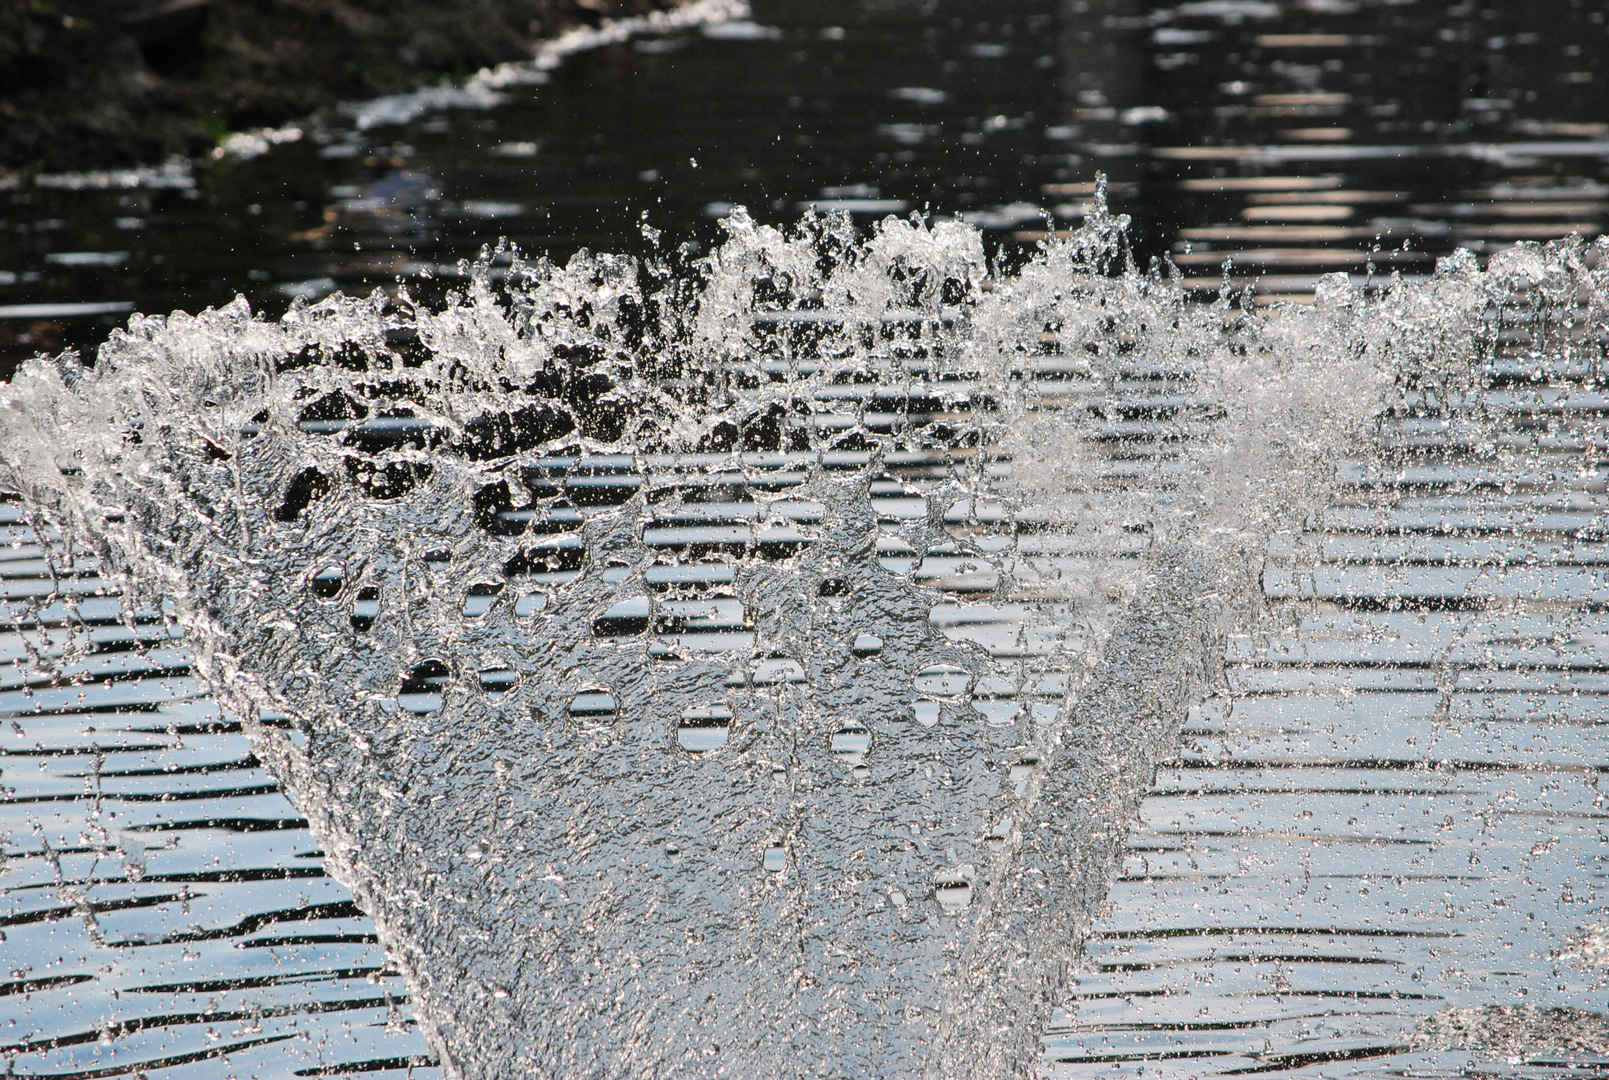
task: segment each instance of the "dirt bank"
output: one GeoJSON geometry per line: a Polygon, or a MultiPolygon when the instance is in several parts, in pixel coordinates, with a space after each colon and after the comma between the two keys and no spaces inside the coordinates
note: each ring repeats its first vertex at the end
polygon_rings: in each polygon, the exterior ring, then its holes
{"type": "Polygon", "coordinates": [[[399,91],[529,55],[538,42],[574,24],[677,6],[678,0],[0,0],[0,167],[55,170],[159,161],[170,155],[204,153],[224,132],[285,123],[340,102],[399,91]]]}

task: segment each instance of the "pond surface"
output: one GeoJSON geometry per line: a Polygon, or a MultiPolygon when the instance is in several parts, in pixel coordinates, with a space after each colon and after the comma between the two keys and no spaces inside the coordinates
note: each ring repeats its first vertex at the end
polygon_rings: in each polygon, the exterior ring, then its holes
{"type": "MultiPolygon", "coordinates": [[[[93,348],[131,311],[194,310],[245,294],[258,310],[375,287],[436,299],[458,281],[458,263],[501,239],[561,261],[580,249],[645,253],[657,245],[686,259],[710,251],[733,204],[780,225],[815,206],[869,224],[889,213],[964,217],[1009,264],[1049,232],[1077,226],[1103,172],[1141,262],[1166,253],[1203,296],[1255,282],[1259,298],[1311,299],[1318,274],[1427,273],[1435,257],[1466,246],[1484,258],[1518,242],[1600,232],[1609,208],[1609,112],[1603,85],[1609,26],[1595,7],[1214,0],[1172,6],[1043,0],[756,0],[750,18],[586,51],[495,107],[426,110],[399,122],[329,122],[259,156],[117,174],[9,178],[0,194],[0,358],[7,369],[38,349],[93,348]]],[[[1090,970],[1047,1035],[1046,1069],[1067,1077],[1342,1068],[1359,1058],[1386,1076],[1471,1069],[1454,1037],[1410,1047],[1413,1026],[1443,1007],[1496,1008],[1600,1009],[1609,992],[1603,954],[1603,634],[1606,518],[1601,350],[1535,342],[1517,322],[1498,331],[1480,397],[1388,423],[1318,517],[1276,541],[1262,579],[1270,620],[1232,642],[1225,696],[1192,715],[1178,767],[1157,781],[1092,949],[1090,970]]],[[[5,1051],[19,1074],[197,1076],[437,1075],[371,924],[330,877],[303,822],[154,619],[124,627],[109,597],[78,609],[105,655],[75,683],[44,687],[23,671],[4,682],[7,982],[0,985],[5,1051]]],[[[1103,585],[1134,576],[1149,542],[1140,511],[1161,486],[1132,450],[1172,422],[1144,373],[1109,393],[1134,398],[1102,461],[1116,539],[1053,555],[1081,588],[1081,618],[1113,607],[1103,585]]],[[[0,520],[13,547],[0,572],[18,610],[53,587],[31,532],[11,505],[0,520]]],[[[1548,1056],[1511,1032],[1507,1069],[1525,1075],[1601,1075],[1603,1055],[1548,1056]]],[[[956,604],[977,600],[960,567],[944,567],[956,604]]],[[[17,632],[0,642],[13,660],[26,652],[17,632]]]]}

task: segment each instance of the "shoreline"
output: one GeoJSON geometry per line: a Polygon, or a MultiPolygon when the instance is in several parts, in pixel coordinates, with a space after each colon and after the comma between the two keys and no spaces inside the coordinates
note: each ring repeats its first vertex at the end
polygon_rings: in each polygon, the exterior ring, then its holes
{"type": "Polygon", "coordinates": [[[0,11],[0,170],[23,173],[133,167],[176,158],[207,159],[239,132],[277,128],[331,112],[350,102],[414,93],[444,83],[461,84],[480,71],[530,60],[566,32],[676,10],[687,0],[470,0],[445,6],[437,0],[306,0],[293,6],[254,0],[152,0],[134,5],[112,0],[40,0],[26,9],[0,11]]]}

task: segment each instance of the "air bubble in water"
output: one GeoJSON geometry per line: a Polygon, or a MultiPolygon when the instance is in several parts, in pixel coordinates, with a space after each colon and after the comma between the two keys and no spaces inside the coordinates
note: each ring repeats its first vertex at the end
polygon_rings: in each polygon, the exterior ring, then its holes
{"type": "Polygon", "coordinates": [[[467,591],[461,611],[462,616],[466,618],[476,618],[485,614],[492,606],[505,587],[505,583],[482,583],[471,585],[467,591]]]}
{"type": "Polygon", "coordinates": [[[451,670],[445,662],[439,659],[427,659],[413,667],[404,677],[397,699],[398,705],[403,709],[416,714],[424,714],[442,709],[445,699],[445,688],[450,680],[451,670]]]}
{"type": "Polygon", "coordinates": [[[358,591],[350,612],[350,623],[355,631],[366,632],[374,627],[380,613],[380,589],[374,586],[363,586],[358,591]]]}
{"type": "Polygon", "coordinates": [[[913,682],[914,688],[921,693],[935,696],[952,697],[965,693],[971,683],[971,673],[960,667],[944,665],[935,665],[927,668],[918,673],[913,682]]]}
{"type": "Polygon", "coordinates": [[[801,683],[806,681],[806,675],[803,666],[796,660],[784,658],[775,658],[762,661],[754,670],[753,681],[756,686],[767,686],[788,683],[801,683]]]}
{"type": "Polygon", "coordinates": [[[331,599],[340,594],[344,581],[344,568],[338,565],[333,565],[320,570],[310,581],[310,587],[315,595],[322,599],[331,599]]]}
{"type": "Polygon", "coordinates": [[[568,702],[567,711],[571,717],[589,720],[614,718],[618,709],[618,703],[612,692],[603,688],[595,688],[576,693],[568,702]]]}
{"type": "Polygon", "coordinates": [[[651,601],[645,597],[638,597],[616,603],[593,620],[593,633],[600,637],[621,637],[639,635],[648,630],[651,614],[651,601]]]}
{"type": "Polygon", "coordinates": [[[833,599],[846,597],[850,591],[849,582],[844,577],[828,577],[823,579],[818,587],[818,597],[833,599]]]}
{"type": "Polygon", "coordinates": [[[1022,711],[1021,704],[1015,700],[1018,688],[1011,681],[997,677],[986,677],[978,681],[974,689],[975,698],[971,707],[983,717],[986,723],[992,726],[1000,726],[1012,723],[1022,711]]]}
{"type": "Polygon", "coordinates": [[[785,849],[778,845],[771,845],[765,849],[762,860],[762,868],[766,871],[772,873],[780,873],[787,868],[787,858],[785,849]]]}
{"type": "Polygon", "coordinates": [[[689,708],[683,712],[677,731],[678,743],[686,750],[692,753],[700,753],[720,749],[728,743],[733,715],[732,710],[723,703],[717,702],[705,706],[689,708]]]}
{"type": "Polygon", "coordinates": [[[975,868],[969,864],[964,864],[951,870],[940,872],[935,881],[935,896],[942,910],[948,914],[955,914],[967,908],[972,903],[975,868]]]}
{"type": "Polygon", "coordinates": [[[982,716],[986,723],[996,726],[1005,725],[1014,721],[1021,711],[1021,705],[1015,701],[979,700],[972,703],[973,709],[982,716]]]}
{"type": "Polygon", "coordinates": [[[1016,794],[1020,797],[1026,795],[1031,780],[1040,763],[1038,757],[1029,756],[1020,759],[1011,766],[1009,772],[1009,780],[1016,794]]]}
{"type": "Polygon", "coordinates": [[[851,647],[852,654],[857,657],[864,658],[881,653],[883,646],[882,639],[873,635],[863,633],[856,637],[851,647]]]}
{"type": "Polygon", "coordinates": [[[480,687],[488,700],[494,702],[499,701],[517,686],[519,679],[518,671],[505,664],[499,664],[481,668],[478,674],[480,687]]]}
{"type": "Polygon", "coordinates": [[[1009,840],[1013,825],[1012,819],[1004,818],[989,832],[985,839],[991,850],[997,853],[1005,848],[1009,840]]]}
{"type": "Polygon", "coordinates": [[[852,768],[862,765],[871,746],[872,734],[869,729],[855,721],[850,721],[830,735],[830,748],[835,760],[844,765],[852,768]]]}
{"type": "Polygon", "coordinates": [[[916,721],[923,726],[931,727],[938,723],[941,713],[941,702],[929,699],[917,699],[913,704],[913,711],[916,721]]]}

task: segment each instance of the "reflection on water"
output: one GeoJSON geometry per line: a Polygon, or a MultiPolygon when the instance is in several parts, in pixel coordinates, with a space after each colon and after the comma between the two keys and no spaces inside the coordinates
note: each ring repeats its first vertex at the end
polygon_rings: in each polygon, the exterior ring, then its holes
{"type": "Polygon", "coordinates": [[[1162,769],[1144,802],[1077,986],[1045,1039],[1056,1080],[1247,1074],[1372,1076],[1601,1076],[1609,1047],[1609,967],[1603,947],[1606,736],[1608,641],[1601,632],[1609,515],[1604,486],[1603,356],[1609,333],[1566,288],[1564,304],[1526,295],[1487,313],[1488,349],[1467,392],[1441,397],[1430,388],[1408,388],[1360,460],[1342,468],[1328,508],[1270,544],[1261,580],[1270,618],[1229,641],[1224,694],[1190,713],[1175,760],[1162,769]]]}
{"type": "MultiPolygon", "coordinates": [[[[1081,723],[1062,703],[1089,681],[1154,539],[1170,596],[1184,592],[1173,564],[1252,566],[1239,535],[1261,529],[1376,392],[1373,354],[1337,363],[1322,345],[1349,315],[1292,312],[1273,336],[1224,339],[1224,310],[1188,305],[1167,281],[1097,275],[1119,233],[1104,217],[1015,276],[985,277],[981,239],[966,227],[891,223],[872,244],[846,249],[840,222],[793,240],[737,218],[701,284],[644,286],[614,257],[511,269],[506,316],[481,276],[472,302],[435,314],[334,302],[273,327],[220,312],[119,339],[72,392],[41,364],[11,389],[0,448],[42,533],[15,583],[19,655],[36,650],[29,688],[55,706],[49,723],[18,715],[16,735],[102,749],[74,682],[112,670],[156,676],[145,650],[114,659],[56,602],[56,575],[72,571],[72,592],[105,587],[62,538],[104,533],[101,510],[69,521],[46,492],[86,484],[160,550],[187,553],[132,603],[172,609],[194,632],[197,670],[228,689],[254,693],[217,662],[226,648],[275,698],[242,710],[255,743],[338,856],[329,863],[377,919],[439,1048],[474,1076],[612,1075],[676,1058],[689,1030],[728,1049],[708,1062],[766,1075],[1005,1076],[1038,1057],[1037,1035],[1106,875],[1103,867],[1156,746],[1171,744],[1172,706],[1106,726],[1081,723]],[[61,445],[80,445],[82,468],[62,473],[61,445]],[[1301,461],[1282,451],[1288,431],[1304,432],[1301,461]],[[194,385],[159,404],[147,387],[194,385]],[[813,987],[853,987],[842,1006],[813,987]]],[[[24,782],[19,820],[42,820],[25,857],[48,895],[82,894],[86,928],[123,888],[106,831],[40,806],[50,793],[24,782]],[[52,852],[82,854],[70,877],[50,874],[52,852]]],[[[27,991],[28,1065],[63,1037],[79,1045],[79,1071],[142,1053],[114,1036],[106,1050],[39,985],[27,991]]],[[[389,1031],[347,1000],[318,1020],[220,972],[195,982],[303,1022],[389,1031]]],[[[126,1012],[95,977],[94,936],[51,965],[114,1017],[126,1012]]],[[[1171,685],[1202,662],[1155,656],[1125,670],[1128,686],[1171,685]]],[[[249,1032],[235,1029],[212,1053],[246,1052],[249,1032]]],[[[199,1034],[175,1019],[170,1044],[199,1034]]],[[[156,908],[179,897],[135,893],[156,908]]]]}
{"type": "MultiPolygon", "coordinates": [[[[771,220],[792,220],[803,206],[842,210],[864,223],[886,213],[962,214],[1007,253],[1078,224],[1102,169],[1116,204],[1136,218],[1135,248],[1169,255],[1194,287],[1258,284],[1259,297],[1311,297],[1316,276],[1334,271],[1424,274],[1435,256],[1464,245],[1486,257],[1516,241],[1598,232],[1609,204],[1604,11],[1586,7],[1209,0],[1164,8],[1116,0],[756,0],[750,20],[612,45],[576,59],[497,108],[426,112],[399,122],[314,132],[253,159],[109,175],[0,179],[0,348],[7,366],[39,348],[94,344],[131,310],[196,309],[244,293],[270,312],[341,289],[396,288],[430,297],[456,277],[459,259],[505,237],[561,259],[581,247],[618,251],[652,241],[697,255],[715,236],[716,218],[736,202],[771,220]]],[[[316,865],[316,845],[249,754],[237,727],[200,702],[185,658],[151,651],[131,660],[118,620],[91,613],[115,679],[63,690],[61,701],[8,682],[8,955],[46,957],[4,985],[20,1067],[71,1076],[120,1060],[214,1069],[221,1046],[241,1075],[328,1068],[333,1061],[404,1075],[423,1047],[369,927],[316,865]],[[90,967],[138,960],[89,986],[52,973],[49,958],[80,948],[90,967]],[[27,825],[48,806],[55,836],[92,838],[52,859],[27,825]]],[[[1200,716],[1192,731],[1228,747],[1179,782],[1245,786],[1245,763],[1318,753],[1438,761],[1414,742],[1368,742],[1378,727],[1444,740],[1450,722],[1537,721],[1462,758],[1508,763],[1545,739],[1580,738],[1557,762],[1582,771],[1603,760],[1590,723],[1602,714],[1577,669],[1600,664],[1577,604],[1602,604],[1591,547],[1602,535],[1602,484],[1535,503],[1504,497],[1541,459],[1436,489],[1430,477],[1382,510],[1347,500],[1323,522],[1316,570],[1275,568],[1264,581],[1273,597],[1338,606],[1345,615],[1239,645],[1236,691],[1253,698],[1233,719],[1200,716]],[[1566,628],[1424,613],[1440,606],[1530,602],[1565,607],[1566,628]],[[1280,694],[1335,690],[1356,729],[1323,725],[1324,701],[1293,720],[1280,694]],[[1502,653],[1508,684],[1458,666],[1502,653]]],[[[1403,417],[1402,439],[1442,467],[1476,445],[1561,451],[1570,470],[1601,440],[1581,363],[1532,378],[1524,343],[1490,382],[1538,382],[1497,403],[1512,424],[1477,437],[1457,430],[1458,416],[1403,417]]],[[[1163,1050],[1208,1056],[1231,1045],[1197,1010],[1162,1009],[1141,1019],[1163,1050]]],[[[1088,996],[1125,1005],[1174,976],[1123,975],[1136,943],[1120,925],[1097,947],[1119,954],[1088,996]]],[[[930,557],[910,573],[961,598],[993,590],[989,565],[930,557]]],[[[731,735],[718,701],[691,709],[675,729],[680,752],[717,754],[731,735]]],[[[1256,1055],[1270,1031],[1299,1044],[1322,1025],[1295,1010],[1234,1029],[1233,1053],[1256,1055]]],[[[935,666],[918,683],[912,716],[925,729],[948,722],[955,672],[935,666]]],[[[8,597],[46,588],[25,531],[5,569],[8,597]]],[[[1245,950],[1276,976],[1290,950],[1319,939],[1257,937],[1245,950]]],[[[568,705],[577,716],[606,717],[616,710],[609,688],[586,687],[568,705]]],[[[725,615],[701,600],[672,613],[714,638],[725,615]]],[[[1398,994],[1403,941],[1384,989],[1351,976],[1323,990],[1398,994]]],[[[977,692],[973,708],[1011,723],[1021,705],[1011,695],[977,692]]],[[[1068,1076],[1098,1069],[1101,1047],[1058,1048],[1068,1076]]],[[[476,676],[488,696],[514,692],[514,673],[501,660],[476,676]]],[[[869,736],[846,724],[830,748],[851,769],[869,736]]],[[[1551,872],[1566,857],[1591,864],[1583,839],[1523,864],[1551,872]]],[[[1182,980],[1223,977],[1143,941],[1182,980]]],[[[349,622],[372,630],[379,595],[353,593],[349,622]]],[[[406,704],[427,715],[440,693],[422,669],[406,704]]],[[[762,661],[755,685],[797,677],[785,660],[762,661]]],[[[962,906],[973,894],[960,869],[937,889],[962,906]]],[[[465,617],[481,617],[499,598],[468,588],[465,617]]],[[[1115,418],[1111,476],[1122,477],[1128,451],[1115,418]]],[[[766,847],[763,870],[790,870],[784,847],[766,847]]],[[[509,598],[522,618],[539,611],[541,593],[509,598]]],[[[1110,1019],[1089,1006],[1078,1014],[1105,1039],[1110,1019]]],[[[1352,1028],[1323,1045],[1343,1061],[1352,1028]]],[[[963,627],[966,601],[934,613],[963,627]]],[[[1580,805],[1581,838],[1603,823],[1580,805]]],[[[1356,888],[1359,874],[1337,873],[1335,886],[1356,888]]]]}
{"type": "Polygon", "coordinates": [[[0,345],[12,362],[39,347],[93,343],[128,310],[194,309],[245,293],[259,309],[280,310],[292,298],[408,282],[417,296],[498,237],[561,259],[579,248],[642,246],[645,223],[672,245],[708,245],[717,215],[736,202],[771,220],[791,220],[805,204],[871,217],[914,210],[969,218],[1009,249],[1081,218],[1097,169],[1110,173],[1118,207],[1135,216],[1138,251],[1169,256],[1203,289],[1217,290],[1224,261],[1265,295],[1307,296],[1322,272],[1419,271],[1458,245],[1486,254],[1517,241],[1599,231],[1605,218],[1609,130],[1600,62],[1609,47],[1604,11],[1583,7],[1367,4],[1345,0],[1214,0],[1167,7],[1120,0],[884,0],[756,0],[750,18],[617,43],[571,58],[546,85],[508,87],[498,108],[392,109],[196,173],[178,166],[85,177],[9,177],[0,243],[0,345]]]}

